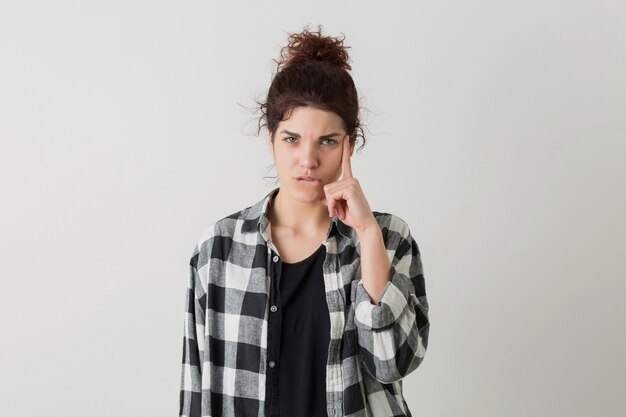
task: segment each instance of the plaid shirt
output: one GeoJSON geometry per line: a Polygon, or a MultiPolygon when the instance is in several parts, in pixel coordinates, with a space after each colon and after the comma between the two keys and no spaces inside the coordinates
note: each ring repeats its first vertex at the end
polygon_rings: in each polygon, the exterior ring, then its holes
{"type": "MultiPolygon", "coordinates": [[[[179,415],[189,417],[266,416],[266,394],[273,384],[266,384],[268,368],[277,367],[276,346],[268,346],[268,330],[278,322],[271,318],[281,306],[270,306],[270,293],[272,273],[271,263],[282,261],[270,237],[268,207],[279,188],[275,188],[257,203],[209,225],[195,246],[190,261],[186,293],[179,415]]],[[[429,331],[428,307],[420,252],[406,222],[392,214],[373,211],[382,233],[391,265],[389,279],[380,296],[379,303],[375,304],[361,283],[360,244],[356,232],[334,215],[324,241],[326,255],[323,265],[323,274],[331,327],[326,374],[326,392],[327,412],[330,417],[341,416],[412,416],[402,394],[402,378],[417,368],[425,356],[429,331]]]]}

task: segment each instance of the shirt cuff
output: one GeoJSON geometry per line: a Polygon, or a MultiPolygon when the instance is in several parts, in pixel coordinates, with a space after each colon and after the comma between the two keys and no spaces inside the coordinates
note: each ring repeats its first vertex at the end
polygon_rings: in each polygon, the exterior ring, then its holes
{"type": "Polygon", "coordinates": [[[378,304],[374,304],[372,299],[365,289],[360,278],[356,286],[355,311],[355,324],[359,327],[369,330],[382,330],[393,325],[401,316],[407,307],[410,296],[411,283],[409,278],[402,275],[396,272],[393,266],[390,271],[390,277],[383,289],[378,304]]]}

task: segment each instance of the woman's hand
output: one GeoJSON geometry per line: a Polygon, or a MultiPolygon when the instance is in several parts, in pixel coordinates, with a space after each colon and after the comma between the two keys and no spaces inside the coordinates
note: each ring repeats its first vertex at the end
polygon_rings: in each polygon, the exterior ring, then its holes
{"type": "Polygon", "coordinates": [[[350,145],[349,136],[345,135],[342,145],[343,146],[342,157],[342,170],[341,175],[337,181],[324,185],[325,197],[318,201],[327,206],[331,217],[337,214],[342,221],[349,226],[355,229],[358,233],[362,233],[370,227],[378,225],[357,179],[352,174],[350,159],[350,145]]]}

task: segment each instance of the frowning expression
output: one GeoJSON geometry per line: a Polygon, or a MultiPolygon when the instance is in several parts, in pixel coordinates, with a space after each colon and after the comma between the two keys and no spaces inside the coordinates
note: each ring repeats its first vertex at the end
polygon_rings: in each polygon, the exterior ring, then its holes
{"type": "Polygon", "coordinates": [[[273,155],[276,168],[280,179],[281,189],[286,189],[297,199],[303,201],[314,201],[324,196],[323,186],[337,180],[341,173],[341,166],[343,147],[343,141],[348,139],[342,120],[336,113],[311,107],[295,107],[287,119],[280,122],[277,126],[273,144],[270,137],[270,149],[273,155]],[[302,180],[303,176],[312,178],[302,180]]]}

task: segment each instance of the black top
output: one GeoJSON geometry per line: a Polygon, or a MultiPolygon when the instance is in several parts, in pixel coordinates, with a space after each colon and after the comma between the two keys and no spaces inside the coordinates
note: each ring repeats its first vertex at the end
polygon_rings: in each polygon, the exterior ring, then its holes
{"type": "Polygon", "coordinates": [[[283,311],[280,315],[280,340],[276,340],[278,332],[275,326],[274,336],[270,335],[270,342],[279,344],[278,362],[270,375],[278,379],[273,381],[277,390],[270,390],[271,395],[279,398],[268,399],[274,406],[272,416],[279,409],[280,416],[327,416],[326,395],[326,369],[328,350],[330,339],[330,318],[326,299],[323,272],[323,264],[327,248],[322,244],[316,251],[305,259],[296,263],[274,262],[275,267],[274,276],[279,278],[272,281],[279,286],[274,298],[278,311],[283,311]]]}

